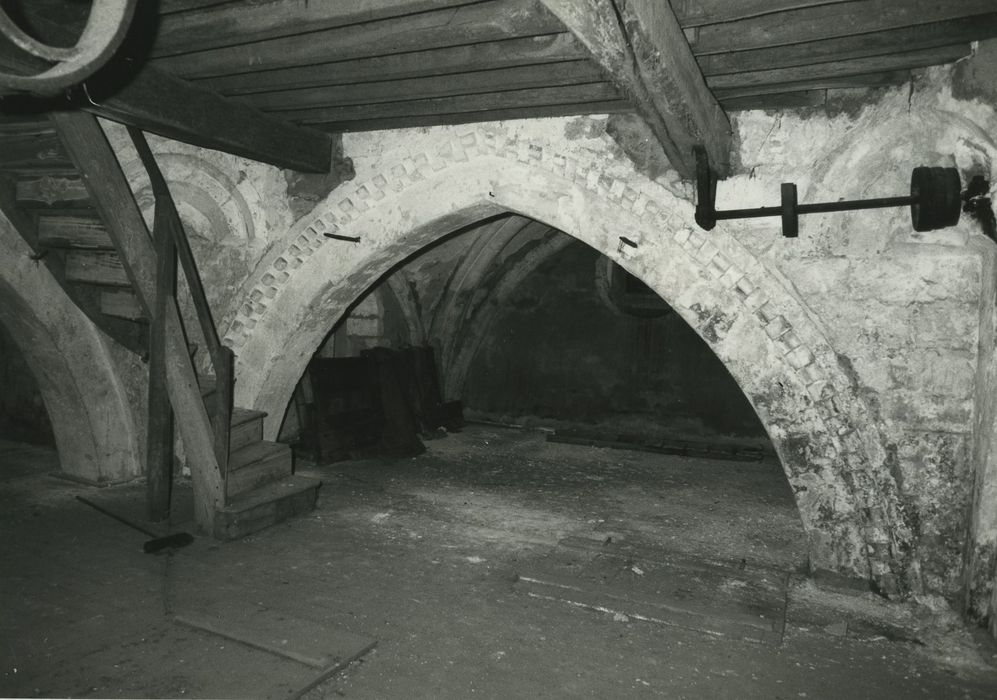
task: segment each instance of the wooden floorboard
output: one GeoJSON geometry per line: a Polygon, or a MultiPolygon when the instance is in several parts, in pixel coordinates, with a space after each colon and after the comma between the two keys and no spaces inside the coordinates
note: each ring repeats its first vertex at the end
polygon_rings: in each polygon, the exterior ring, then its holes
{"type": "Polygon", "coordinates": [[[151,60],[153,65],[186,78],[220,76],[382,55],[514,38],[563,32],[562,24],[534,0],[489,0],[475,4],[405,17],[319,31],[300,36],[294,36],[151,60]]]}
{"type": "Polygon", "coordinates": [[[560,87],[517,90],[473,95],[362,105],[310,109],[280,113],[288,119],[310,125],[318,123],[361,121],[371,119],[426,116],[467,112],[483,112],[516,108],[526,110],[539,106],[611,101],[619,98],[616,88],[608,83],[599,82],[586,84],[560,87]]]}
{"type": "Polygon", "coordinates": [[[618,113],[633,111],[632,105],[627,100],[617,99],[604,101],[550,105],[536,105],[524,108],[504,108],[490,110],[389,118],[376,118],[353,121],[322,123],[312,124],[313,127],[334,133],[357,132],[420,127],[451,125],[504,120],[570,116],[577,115],[618,113]]]}
{"type": "Polygon", "coordinates": [[[686,33],[696,56],[804,43],[839,37],[874,33],[905,27],[930,24],[994,11],[994,0],[951,0],[944,2],[933,0],[857,0],[853,1],[786,11],[739,21],[693,28],[686,33]]]}
{"type": "Polygon", "coordinates": [[[997,12],[938,23],[895,29],[888,31],[829,39],[793,45],[700,56],[697,60],[705,76],[793,67],[829,61],[837,61],[886,55],[897,52],[938,48],[997,36],[997,12]]]}
{"type": "Polygon", "coordinates": [[[848,76],[883,73],[952,62],[971,53],[970,44],[937,48],[843,61],[835,61],[795,67],[711,76],[706,80],[713,90],[747,88],[759,85],[769,85],[783,83],[803,83],[807,81],[822,81],[831,78],[843,78],[848,76]]]}
{"type": "Polygon", "coordinates": [[[590,57],[582,45],[568,32],[463,45],[336,62],[212,78],[196,82],[200,85],[233,96],[271,91],[413,78],[583,59],[590,57]]]}
{"type": "Polygon", "coordinates": [[[574,61],[407,79],[278,91],[243,97],[245,101],[262,110],[279,112],[321,107],[370,104],[476,94],[512,90],[584,84],[600,81],[602,77],[599,68],[586,59],[574,61]]]}

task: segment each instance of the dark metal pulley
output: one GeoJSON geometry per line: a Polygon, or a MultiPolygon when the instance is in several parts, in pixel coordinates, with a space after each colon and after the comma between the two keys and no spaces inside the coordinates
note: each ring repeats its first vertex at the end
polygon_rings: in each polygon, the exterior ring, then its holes
{"type": "Polygon", "coordinates": [[[802,214],[821,213],[901,206],[910,206],[912,225],[915,231],[924,232],[944,228],[958,223],[962,209],[961,180],[957,168],[920,166],[913,169],[909,196],[803,204],[798,204],[796,184],[784,182],[781,187],[781,206],[728,210],[716,210],[715,203],[717,177],[709,166],[705,149],[696,146],[697,170],[697,203],[695,217],[698,225],[705,230],[712,230],[719,220],[781,216],[784,237],[796,238],[798,234],[798,216],[802,214]]]}

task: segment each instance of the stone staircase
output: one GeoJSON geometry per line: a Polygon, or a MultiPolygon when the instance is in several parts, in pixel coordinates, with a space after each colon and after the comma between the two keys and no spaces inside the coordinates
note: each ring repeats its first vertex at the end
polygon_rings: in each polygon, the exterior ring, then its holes
{"type": "MultiPolygon", "coordinates": [[[[0,124],[0,174],[7,182],[3,204],[5,211],[17,215],[16,227],[34,251],[33,257],[50,269],[65,291],[98,327],[125,347],[147,360],[150,350],[150,319],[133,274],[124,263],[127,253],[118,249],[92,198],[94,182],[88,183],[63,145],[55,124],[43,116],[0,124]]],[[[218,472],[193,475],[197,500],[199,484],[219,484],[212,494],[203,495],[210,503],[198,525],[223,541],[241,537],[314,508],[320,481],[294,474],[292,452],[288,445],[263,440],[263,412],[230,405],[231,417],[227,434],[228,454],[203,461],[208,466],[191,464],[191,468],[218,472]]],[[[206,411],[199,412],[214,422],[219,403],[214,376],[198,376],[196,382],[206,411]]],[[[196,420],[174,403],[177,422],[196,420]]],[[[170,397],[183,388],[171,386],[170,397]]],[[[144,260],[154,269],[157,261],[144,260]]]]}

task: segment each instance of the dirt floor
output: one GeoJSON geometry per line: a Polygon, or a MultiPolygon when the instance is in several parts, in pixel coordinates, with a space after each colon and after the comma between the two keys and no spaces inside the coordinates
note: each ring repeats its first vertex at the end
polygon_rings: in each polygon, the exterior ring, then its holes
{"type": "MultiPolygon", "coordinates": [[[[477,426],[429,443],[419,458],[298,466],[324,480],[316,512],[241,541],[223,544],[204,538],[171,553],[143,554],[144,536],[75,500],[79,494],[129,517],[141,518],[142,483],[95,489],[54,477],[59,462],[52,450],[0,442],[0,631],[0,694],[31,697],[467,698],[472,697],[861,698],[997,698],[997,652],[985,638],[964,629],[941,601],[927,598],[905,606],[885,603],[869,593],[821,587],[798,574],[806,556],[803,531],[784,477],[774,457],[760,462],[716,461],[549,443],[541,433],[477,426]]],[[[179,485],[176,500],[189,501],[189,487],[179,485]]]]}

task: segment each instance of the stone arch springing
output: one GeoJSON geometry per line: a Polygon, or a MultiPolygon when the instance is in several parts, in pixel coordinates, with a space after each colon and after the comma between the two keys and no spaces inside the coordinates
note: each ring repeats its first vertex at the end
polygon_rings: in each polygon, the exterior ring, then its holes
{"type": "Polygon", "coordinates": [[[36,380],[51,423],[63,472],[87,481],[101,483],[121,481],[138,476],[141,470],[143,441],[130,406],[106,339],[70,300],[44,266],[30,261],[30,250],[5,218],[0,218],[0,256],[10,264],[0,267],[0,321],[8,330],[24,356],[36,380]]]}
{"type": "Polygon", "coordinates": [[[850,376],[814,318],[787,283],[732,237],[693,230],[691,204],[609,155],[571,149],[571,143],[532,141],[501,125],[442,131],[435,150],[405,153],[403,140],[393,158],[371,160],[369,176],[340,188],[297,225],[249,279],[225,338],[237,351],[237,401],[270,412],[267,434],[274,435],[294,385],[331,321],[394,264],[457,228],[503,212],[514,212],[542,222],[578,238],[616,262],[651,287],[688,322],[728,367],[759,415],[781,459],[808,534],[811,566],[869,578],[887,594],[919,587],[916,564],[908,558],[910,535],[899,507],[882,440],[850,376]],[[326,237],[326,233],[361,237],[357,245],[326,237]]]}

